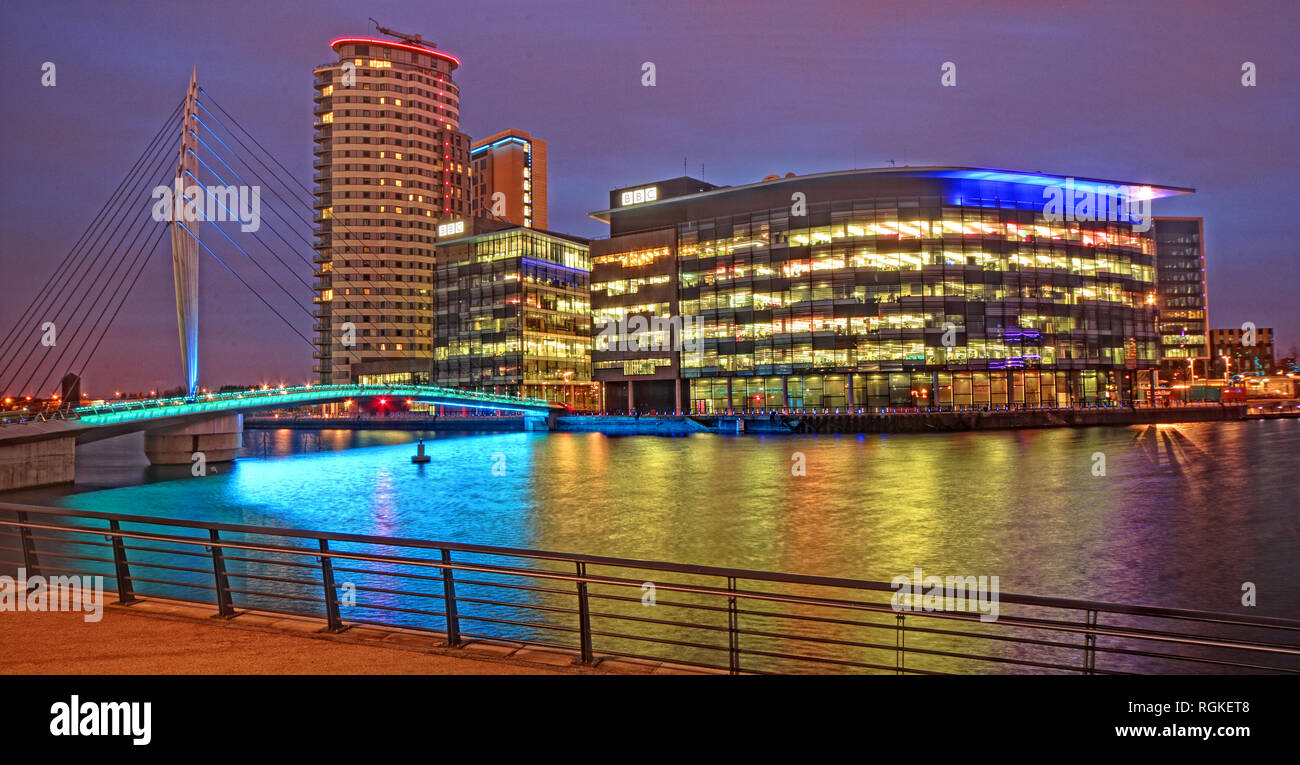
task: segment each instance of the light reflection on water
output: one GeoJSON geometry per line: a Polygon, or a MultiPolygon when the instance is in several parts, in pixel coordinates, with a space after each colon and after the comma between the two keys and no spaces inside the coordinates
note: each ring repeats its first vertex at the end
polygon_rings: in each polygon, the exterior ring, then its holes
{"type": "Polygon", "coordinates": [[[1294,551],[1300,535],[1296,473],[1300,463],[1300,420],[1123,428],[1062,429],[916,435],[608,437],[597,434],[490,434],[463,436],[386,431],[246,431],[244,458],[203,478],[190,477],[188,468],[150,469],[144,462],[138,436],[88,446],[78,453],[78,493],[60,497],[40,491],[5,497],[16,501],[53,501],[80,509],[516,547],[886,581],[920,566],[928,575],[999,575],[1003,592],[1239,612],[1242,582],[1255,582],[1260,596],[1255,615],[1295,617],[1300,613],[1300,585],[1294,551]],[[424,436],[429,465],[411,465],[415,437],[424,436]],[[806,477],[791,476],[796,451],[805,457],[806,477]],[[1105,454],[1106,476],[1093,476],[1094,454],[1105,454]],[[494,455],[504,455],[505,475],[493,475],[494,455]],[[86,491],[117,483],[139,484],[86,491]]]}

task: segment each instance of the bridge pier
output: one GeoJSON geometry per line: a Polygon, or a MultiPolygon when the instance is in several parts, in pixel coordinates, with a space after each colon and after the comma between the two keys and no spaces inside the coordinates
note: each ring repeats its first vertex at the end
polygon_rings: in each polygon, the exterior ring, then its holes
{"type": "Polygon", "coordinates": [[[47,439],[0,445],[0,491],[71,482],[75,480],[75,437],[70,435],[65,437],[47,439]]]}
{"type": "Polygon", "coordinates": [[[242,444],[243,419],[242,414],[218,416],[190,425],[147,431],[145,435],[145,452],[152,465],[167,465],[192,464],[194,453],[202,452],[206,463],[233,461],[242,444]]]}
{"type": "Polygon", "coordinates": [[[524,418],[524,428],[525,432],[548,432],[556,429],[558,417],[555,413],[545,414],[536,414],[525,411],[524,418]]]}

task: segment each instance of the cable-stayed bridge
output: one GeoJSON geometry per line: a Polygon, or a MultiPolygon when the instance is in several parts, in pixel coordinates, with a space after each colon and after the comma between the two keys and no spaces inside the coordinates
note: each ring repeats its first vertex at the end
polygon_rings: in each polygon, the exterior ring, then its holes
{"type": "MultiPolygon", "coordinates": [[[[210,394],[199,390],[199,262],[215,260],[311,350],[316,346],[293,322],[314,319],[315,291],[304,275],[315,270],[311,223],[315,214],[313,193],[203,88],[193,73],[186,92],[43,287],[39,289],[0,343],[0,393],[5,403],[47,399],[61,403],[42,412],[0,412],[0,490],[73,480],[75,445],[134,431],[146,431],[146,452],[154,464],[186,464],[200,451],[208,462],[233,459],[241,443],[243,412],[329,403],[370,396],[386,396],[449,406],[523,413],[529,429],[546,429],[563,407],[544,401],[421,385],[325,385],[210,394]],[[169,236],[181,364],[181,396],[79,407],[80,381],[146,269],[169,236]]],[[[337,218],[335,242],[355,254],[359,239],[337,218]]],[[[360,358],[353,346],[339,351],[360,358]]]]}

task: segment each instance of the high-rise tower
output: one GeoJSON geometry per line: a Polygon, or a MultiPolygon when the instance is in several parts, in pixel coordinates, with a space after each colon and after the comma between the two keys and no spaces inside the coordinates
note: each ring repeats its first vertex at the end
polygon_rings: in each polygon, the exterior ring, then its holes
{"type": "Polygon", "coordinates": [[[510,129],[472,143],[470,153],[473,169],[473,191],[474,215],[525,227],[548,229],[547,143],[520,130],[510,129]]]}
{"type": "Polygon", "coordinates": [[[315,107],[314,164],[316,223],[315,319],[317,375],[323,385],[362,379],[427,381],[432,359],[434,247],[438,223],[468,217],[471,211],[469,137],[459,131],[459,91],[451,78],[460,60],[416,36],[402,36],[401,40],[343,37],[330,42],[338,60],[314,68],[315,107]]]}

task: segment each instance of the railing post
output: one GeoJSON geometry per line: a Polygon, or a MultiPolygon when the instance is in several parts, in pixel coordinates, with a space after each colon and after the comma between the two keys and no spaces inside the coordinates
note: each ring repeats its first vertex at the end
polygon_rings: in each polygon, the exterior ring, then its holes
{"type": "Polygon", "coordinates": [[[447,641],[446,645],[450,647],[459,647],[463,644],[460,637],[458,612],[455,591],[453,572],[450,567],[451,559],[450,550],[443,548],[441,552],[441,560],[444,565],[441,571],[443,582],[447,641]]]}
{"type": "MultiPolygon", "coordinates": [[[[592,642],[587,582],[579,580],[577,586],[579,613],[580,641],[580,657],[575,663],[589,666],[594,664],[594,654],[592,642]]],[[[580,560],[576,565],[577,576],[585,578],[586,574],[586,563],[580,560]]]]}
{"type": "Polygon", "coordinates": [[[342,623],[332,568],[332,560],[329,554],[328,540],[321,538],[318,543],[322,554],[319,559],[321,564],[327,619],[327,631],[335,633],[344,631],[344,627],[342,623]]]}
{"type": "Polygon", "coordinates": [[[740,673],[739,624],[738,603],[735,595],[736,589],[736,577],[728,576],[728,590],[733,593],[728,599],[728,642],[729,674],[736,675],[740,673]]]}
{"type": "MultiPolygon", "coordinates": [[[[1096,651],[1096,632],[1089,631],[1085,633],[1084,648],[1084,656],[1083,673],[1089,675],[1095,674],[1096,651]]],[[[1094,609],[1088,609],[1086,612],[1086,625],[1091,628],[1096,628],[1098,623],[1098,611],[1094,609]]]]}
{"type": "MultiPolygon", "coordinates": [[[[26,525],[22,525],[19,529],[24,565],[28,577],[40,575],[39,561],[31,531],[26,525]]],[[[24,511],[16,511],[17,517],[20,524],[26,524],[28,520],[28,514],[24,511]]]]}
{"type": "Polygon", "coordinates": [[[215,618],[223,618],[228,619],[236,616],[231,596],[227,574],[221,549],[218,529],[210,529],[211,551],[219,612],[215,618]]]}
{"type": "Polygon", "coordinates": [[[117,603],[121,605],[127,605],[135,602],[125,550],[124,542],[120,535],[120,525],[118,520],[110,518],[110,529],[113,533],[110,539],[113,551],[115,574],[118,597],[117,603]]]}
{"type": "Polygon", "coordinates": [[[896,674],[900,675],[904,674],[905,662],[905,614],[901,612],[896,614],[896,674]]]}

